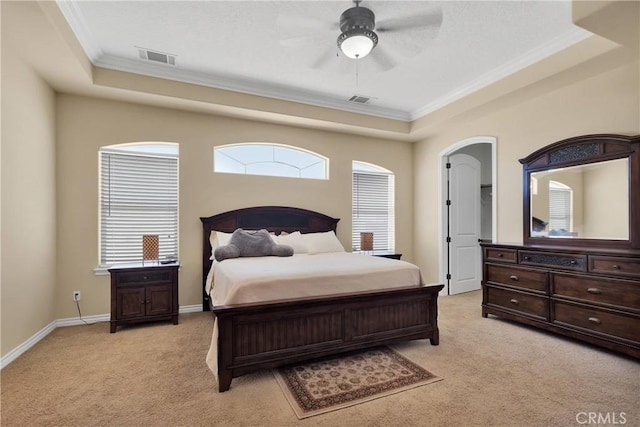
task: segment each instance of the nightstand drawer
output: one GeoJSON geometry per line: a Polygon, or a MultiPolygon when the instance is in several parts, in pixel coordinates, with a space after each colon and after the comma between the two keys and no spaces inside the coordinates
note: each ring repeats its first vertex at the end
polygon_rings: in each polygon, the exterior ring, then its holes
{"type": "Polygon", "coordinates": [[[587,302],[611,305],[640,312],[640,282],[636,282],[622,279],[603,278],[591,276],[577,275],[557,273],[551,273],[551,290],[552,296],[562,297],[581,300],[587,302]]]}
{"type": "Polygon", "coordinates": [[[495,287],[487,286],[486,289],[487,295],[486,304],[495,308],[504,309],[508,311],[513,311],[543,320],[548,320],[548,299],[543,297],[495,287]]]}
{"type": "Polygon", "coordinates": [[[121,272],[118,276],[120,285],[126,285],[160,283],[172,283],[172,275],[171,271],[157,271],[149,270],[145,271],[141,271],[121,272]]]}
{"type": "Polygon", "coordinates": [[[589,256],[589,271],[597,273],[603,273],[621,276],[636,277],[640,278],[640,259],[599,256],[589,256]]]}
{"type": "Polygon", "coordinates": [[[486,281],[489,282],[530,290],[541,292],[546,294],[548,291],[548,275],[546,271],[510,266],[504,266],[493,264],[486,264],[486,281]]]}
{"type": "Polygon", "coordinates": [[[640,341],[640,317],[623,314],[600,309],[554,301],[553,304],[552,322],[576,327],[603,334],[638,342],[640,341]]]}

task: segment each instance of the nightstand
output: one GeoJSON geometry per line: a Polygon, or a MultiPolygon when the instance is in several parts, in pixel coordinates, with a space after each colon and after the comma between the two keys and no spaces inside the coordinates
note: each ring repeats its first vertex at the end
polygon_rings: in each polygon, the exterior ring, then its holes
{"type": "Polygon", "coordinates": [[[175,326],[178,322],[178,274],[179,264],[143,265],[138,263],[112,267],[108,270],[111,276],[111,309],[110,332],[115,333],[118,326],[130,323],[165,320],[171,320],[175,326]]]}
{"type": "Polygon", "coordinates": [[[398,253],[395,253],[387,251],[354,251],[354,253],[360,253],[360,254],[376,256],[381,257],[394,259],[399,260],[401,259],[402,254],[398,253]]]}

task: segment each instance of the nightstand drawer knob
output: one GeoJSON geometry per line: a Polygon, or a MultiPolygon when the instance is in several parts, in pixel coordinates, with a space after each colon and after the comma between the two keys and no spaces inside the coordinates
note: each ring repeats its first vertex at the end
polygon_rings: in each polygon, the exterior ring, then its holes
{"type": "Polygon", "coordinates": [[[499,258],[503,257],[503,254],[502,253],[498,253],[497,256],[497,257],[501,257],[499,258]]]}
{"type": "Polygon", "coordinates": [[[596,324],[601,324],[601,320],[599,318],[595,317],[590,317],[589,316],[588,321],[596,324]]]}
{"type": "Polygon", "coordinates": [[[527,260],[531,260],[531,257],[529,256],[524,256],[523,259],[529,261],[527,260]]]}
{"type": "Polygon", "coordinates": [[[600,294],[603,292],[598,288],[588,288],[587,291],[588,293],[595,294],[600,294]]]}
{"type": "Polygon", "coordinates": [[[520,278],[516,275],[512,275],[509,277],[511,280],[518,281],[519,279],[520,278]]]}
{"type": "Polygon", "coordinates": [[[518,305],[519,303],[519,301],[518,300],[514,298],[515,299],[511,299],[510,302],[515,305],[518,305]]]}
{"type": "Polygon", "coordinates": [[[613,267],[613,269],[619,270],[621,268],[620,265],[615,264],[611,267],[613,267]]]}
{"type": "Polygon", "coordinates": [[[575,265],[578,263],[574,260],[571,260],[570,263],[571,265],[575,265]]]}

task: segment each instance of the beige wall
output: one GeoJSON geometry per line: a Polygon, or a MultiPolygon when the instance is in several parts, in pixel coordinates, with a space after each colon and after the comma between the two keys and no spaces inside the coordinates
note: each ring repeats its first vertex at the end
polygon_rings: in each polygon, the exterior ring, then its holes
{"type": "Polygon", "coordinates": [[[1,254],[1,355],[5,355],[56,319],[55,313],[56,285],[56,258],[55,139],[54,126],[55,122],[54,93],[19,57],[8,45],[7,39],[3,33],[2,48],[2,83],[1,100],[2,124],[1,192],[2,196],[1,216],[2,221],[1,254]]]}
{"type": "Polygon", "coordinates": [[[629,201],[628,172],[627,161],[618,161],[603,163],[587,169],[584,174],[585,190],[584,206],[585,226],[585,235],[599,238],[620,239],[625,240],[629,238],[629,201]]]}
{"type": "Polygon", "coordinates": [[[600,133],[640,134],[640,93],[639,80],[640,72],[636,61],[607,72],[559,88],[548,93],[541,89],[545,82],[540,83],[541,95],[528,98],[516,104],[498,103],[500,109],[486,105],[467,115],[439,124],[429,131],[429,138],[416,143],[414,148],[415,228],[414,254],[416,263],[420,266],[426,281],[433,282],[438,281],[439,273],[438,210],[433,206],[439,206],[437,182],[438,174],[439,154],[448,147],[466,138],[488,135],[497,137],[497,186],[494,190],[494,195],[497,199],[497,236],[499,242],[522,243],[522,167],[518,160],[538,149],[553,142],[577,135],[600,133]]]}
{"type": "Polygon", "coordinates": [[[57,101],[58,179],[57,183],[58,215],[58,268],[56,318],[75,317],[76,309],[70,297],[74,290],[81,290],[83,314],[89,315],[109,313],[109,280],[107,276],[95,276],[93,271],[98,261],[98,147],[127,142],[150,141],[179,142],[180,158],[179,246],[181,267],[180,274],[180,305],[193,305],[201,303],[201,266],[202,228],[199,218],[237,208],[261,205],[287,205],[315,210],[341,219],[338,225],[338,237],[346,248],[350,248],[351,214],[351,161],[356,160],[377,164],[394,172],[396,187],[396,249],[404,254],[405,259],[412,260],[412,175],[412,146],[408,143],[291,127],[68,95],[59,95],[57,101]],[[326,181],[213,173],[213,146],[232,143],[256,141],[280,143],[297,146],[322,154],[330,159],[330,179],[326,181]]]}

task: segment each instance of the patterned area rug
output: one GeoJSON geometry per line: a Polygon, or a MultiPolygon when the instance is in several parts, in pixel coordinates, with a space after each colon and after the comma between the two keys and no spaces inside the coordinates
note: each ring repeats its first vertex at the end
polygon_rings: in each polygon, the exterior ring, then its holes
{"type": "Polygon", "coordinates": [[[361,403],[441,380],[441,379],[387,347],[378,347],[371,349],[357,351],[281,368],[273,371],[276,379],[297,416],[301,419],[361,403]]]}

